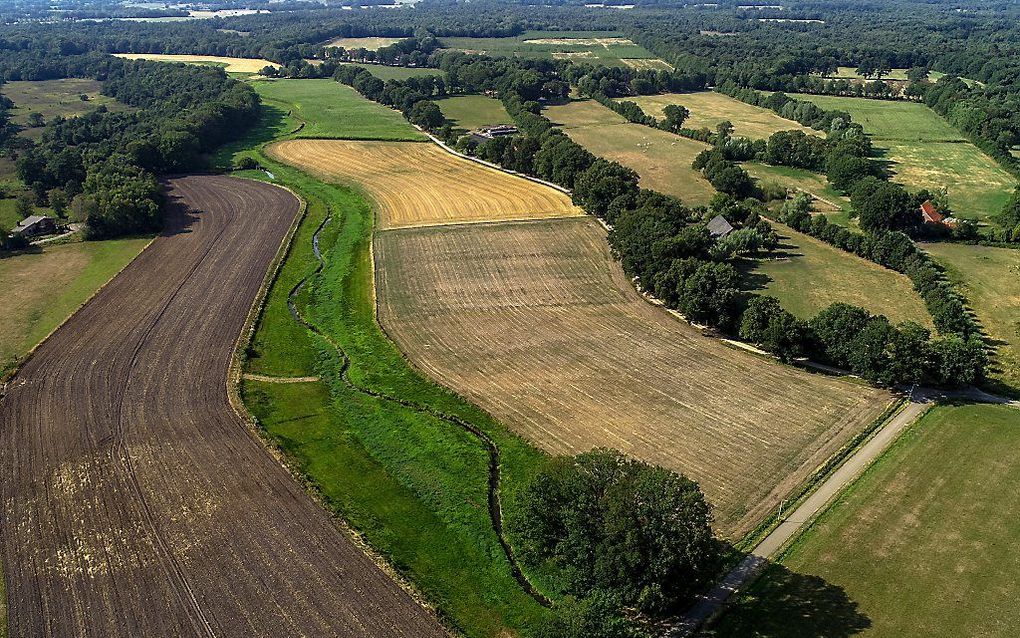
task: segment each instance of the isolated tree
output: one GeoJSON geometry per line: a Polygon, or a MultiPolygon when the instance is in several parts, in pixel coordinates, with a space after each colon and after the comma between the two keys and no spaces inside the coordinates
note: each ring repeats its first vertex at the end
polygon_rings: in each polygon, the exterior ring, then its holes
{"type": "Polygon", "coordinates": [[[729,140],[734,130],[734,125],[729,120],[725,120],[716,125],[717,145],[718,144],[722,144],[729,140]]]}
{"type": "Polygon", "coordinates": [[[55,188],[49,191],[48,197],[49,205],[57,216],[64,217],[68,206],[68,199],[64,190],[60,188],[55,188]]]}
{"type": "Polygon", "coordinates": [[[671,104],[666,106],[663,111],[665,117],[665,121],[667,129],[675,133],[680,131],[691,113],[685,106],[671,104]]]}
{"type": "Polygon", "coordinates": [[[920,214],[914,207],[909,193],[900,185],[871,177],[865,177],[857,182],[851,192],[851,202],[854,212],[858,215],[861,227],[867,231],[873,232],[885,230],[908,230],[920,225],[920,214]]]}
{"type": "Polygon", "coordinates": [[[32,197],[26,194],[22,194],[17,198],[15,206],[16,212],[22,219],[34,214],[34,205],[32,197]]]}
{"type": "Polygon", "coordinates": [[[36,128],[41,127],[45,125],[45,120],[41,113],[33,112],[28,114],[27,120],[30,127],[36,128]]]}
{"type": "Polygon", "coordinates": [[[907,70],[906,75],[907,79],[912,82],[926,82],[929,78],[930,70],[926,67],[913,67],[907,70]]]}
{"type": "MultiPolygon", "coordinates": [[[[540,472],[528,488],[521,523],[524,557],[534,562],[552,558],[564,568],[568,593],[584,598],[602,591],[618,599],[620,604],[639,607],[642,611],[660,613],[689,598],[709,580],[717,564],[718,548],[712,536],[710,508],[696,483],[677,473],[628,458],[616,451],[599,449],[572,457],[556,459],[540,472]]],[[[549,636],[615,635],[558,633],[549,636]]]]}

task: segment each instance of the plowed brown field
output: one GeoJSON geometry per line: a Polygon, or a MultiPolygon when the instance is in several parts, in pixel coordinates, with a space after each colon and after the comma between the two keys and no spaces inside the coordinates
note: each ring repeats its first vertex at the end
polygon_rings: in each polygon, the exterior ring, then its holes
{"type": "Polygon", "coordinates": [[[398,142],[361,142],[326,140],[292,140],[278,143],[269,148],[270,154],[280,160],[328,179],[340,179],[361,185],[375,201],[379,217],[378,229],[438,224],[559,217],[581,215],[582,211],[571,203],[569,196],[549,187],[454,156],[433,144],[398,142]]]}
{"type": "Polygon", "coordinates": [[[378,233],[375,240],[379,317],[386,330],[421,369],[488,410],[522,434],[554,453],[571,453],[597,446],[610,446],[655,463],[681,471],[697,480],[716,507],[716,527],[732,539],[750,530],[822,462],[880,414],[891,398],[883,391],[799,371],[723,345],[641,299],[609,253],[604,233],[593,219],[585,218],[395,230],[378,233]]]}
{"type": "Polygon", "coordinates": [[[298,210],[298,200],[281,188],[227,177],[188,177],[172,180],[166,232],[37,350],[12,381],[0,406],[0,537],[12,636],[443,636],[440,625],[352,543],[255,438],[228,405],[226,379],[231,352],[270,263],[298,210]]]}

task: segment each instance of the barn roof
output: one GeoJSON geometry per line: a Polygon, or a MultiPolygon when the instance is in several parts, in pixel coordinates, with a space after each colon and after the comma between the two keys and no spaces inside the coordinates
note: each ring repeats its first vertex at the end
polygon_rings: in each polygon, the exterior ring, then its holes
{"type": "Polygon", "coordinates": [[[935,223],[943,223],[943,217],[936,209],[934,205],[930,200],[926,200],[920,207],[923,218],[928,222],[935,223]]]}
{"type": "Polygon", "coordinates": [[[734,230],[733,226],[721,215],[717,215],[713,219],[709,221],[706,227],[711,236],[718,238],[724,237],[734,230]]]}

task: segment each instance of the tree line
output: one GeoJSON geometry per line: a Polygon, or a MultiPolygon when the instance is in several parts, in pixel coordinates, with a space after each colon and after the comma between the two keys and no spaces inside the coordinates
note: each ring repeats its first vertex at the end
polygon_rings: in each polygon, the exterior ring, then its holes
{"type": "Polygon", "coordinates": [[[103,82],[102,92],[135,109],[128,112],[112,112],[103,107],[77,118],[52,118],[36,142],[18,145],[16,165],[19,177],[34,194],[37,205],[69,200],[72,215],[85,223],[85,238],[94,239],[149,232],[161,228],[161,188],[154,176],[168,172],[191,171],[202,165],[203,155],[243,133],[259,114],[259,99],[251,87],[227,77],[223,69],[140,61],[126,61],[105,56],[93,71],[103,82]]]}

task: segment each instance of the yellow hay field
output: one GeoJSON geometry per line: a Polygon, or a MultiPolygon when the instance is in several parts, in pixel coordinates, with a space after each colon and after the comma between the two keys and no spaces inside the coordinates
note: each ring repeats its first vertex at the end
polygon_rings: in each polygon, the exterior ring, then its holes
{"type": "Polygon", "coordinates": [[[457,157],[432,144],[407,142],[363,142],[328,140],[290,140],[273,145],[268,151],[273,157],[325,178],[357,183],[364,188],[376,203],[380,229],[442,224],[546,218],[583,215],[583,211],[572,204],[568,196],[552,188],[457,157]]]}
{"type": "Polygon", "coordinates": [[[256,73],[267,66],[278,67],[280,66],[265,59],[222,57],[218,56],[187,55],[177,54],[144,54],[120,53],[115,55],[122,58],[135,60],[139,59],[166,62],[175,62],[204,65],[224,66],[227,72],[236,73],[256,73]]]}
{"type": "Polygon", "coordinates": [[[552,453],[573,453],[599,446],[613,447],[637,457],[684,473],[698,481],[715,507],[716,528],[732,540],[744,536],[832,454],[877,417],[891,398],[887,392],[824,376],[813,375],[722,344],[642,299],[610,254],[603,229],[591,217],[508,223],[433,227],[380,232],[374,237],[379,320],[389,334],[420,369],[493,414],[514,430],[552,453]]]}

